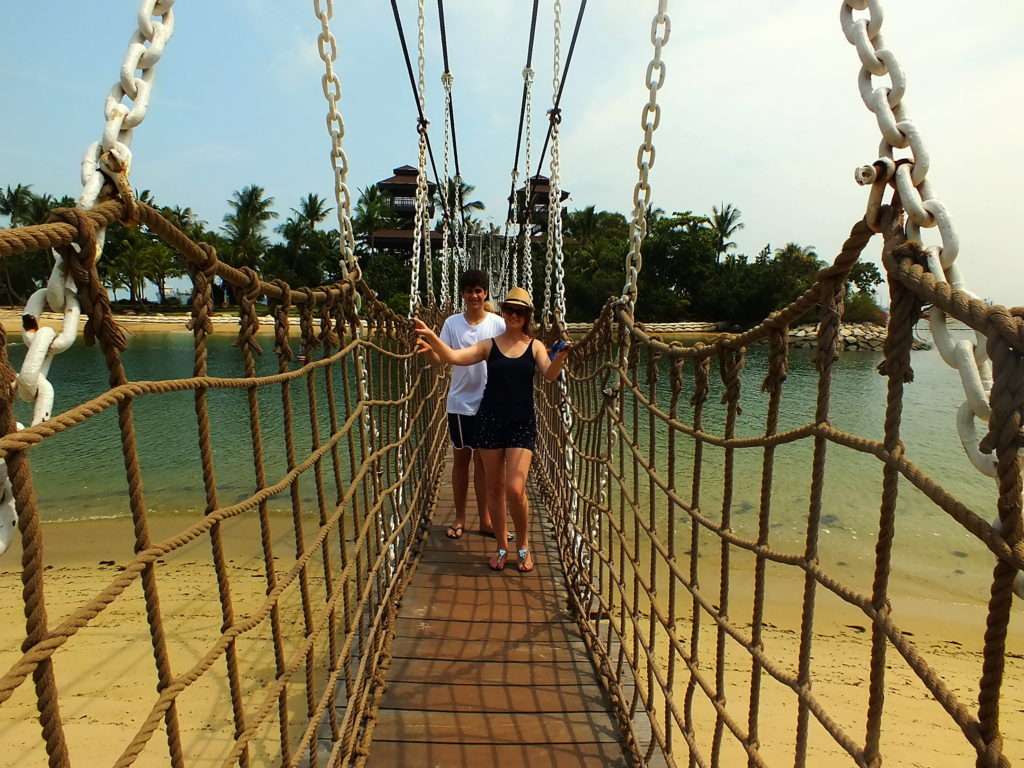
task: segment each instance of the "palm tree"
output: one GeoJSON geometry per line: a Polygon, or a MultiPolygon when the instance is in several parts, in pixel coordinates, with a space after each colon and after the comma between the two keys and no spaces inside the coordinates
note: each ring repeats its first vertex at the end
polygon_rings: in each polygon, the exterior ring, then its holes
{"type": "Polygon", "coordinates": [[[737,246],[730,239],[735,233],[744,228],[744,224],[739,221],[741,217],[741,211],[732,205],[722,203],[720,208],[713,206],[712,211],[711,225],[715,234],[716,262],[726,251],[737,246]]]}
{"type": "Polygon", "coordinates": [[[600,216],[593,204],[577,211],[568,212],[566,218],[566,233],[578,241],[585,242],[594,237],[598,233],[600,216]]]}
{"type": "MultiPolygon", "coordinates": [[[[485,204],[479,200],[469,200],[475,189],[474,185],[467,184],[460,177],[448,179],[446,183],[446,192],[449,203],[452,207],[453,215],[461,213],[463,223],[468,225],[473,213],[485,210],[485,204]],[[458,200],[462,200],[461,211],[456,211],[455,208],[458,204],[458,200]]],[[[435,194],[436,203],[443,207],[439,189],[435,194]]]]}
{"type": "MultiPolygon", "coordinates": [[[[39,205],[38,198],[31,191],[31,186],[19,184],[13,188],[8,185],[5,191],[0,191],[0,215],[8,216],[12,228],[22,225],[36,223],[33,219],[39,205]]],[[[23,303],[24,299],[21,293],[15,289],[11,274],[11,265],[12,259],[3,259],[4,279],[8,301],[19,303],[23,303]]],[[[16,269],[20,266],[23,272],[26,265],[26,260],[24,255],[17,259],[16,269]]],[[[44,198],[50,199],[47,194],[44,198]]],[[[19,279],[19,285],[23,282],[19,279]]]]}
{"type": "Polygon", "coordinates": [[[224,224],[222,228],[226,236],[233,263],[237,266],[257,267],[261,258],[267,247],[267,239],[263,232],[265,224],[279,215],[272,209],[274,198],[265,196],[265,189],[257,185],[250,185],[234,193],[228,203],[232,211],[224,216],[224,224]]]}
{"type": "Polygon", "coordinates": [[[360,195],[356,205],[353,217],[353,227],[357,242],[366,247],[372,252],[375,250],[374,233],[393,224],[395,220],[388,197],[382,193],[377,185],[372,185],[360,191],[360,195]]]}
{"type": "Polygon", "coordinates": [[[0,215],[8,216],[12,228],[26,223],[28,214],[34,197],[30,185],[17,184],[14,188],[7,186],[6,191],[0,191],[0,215]]]}
{"type": "Polygon", "coordinates": [[[301,199],[298,209],[291,209],[296,221],[305,225],[309,230],[313,230],[324,221],[333,209],[326,205],[326,200],[315,193],[310,193],[301,199]]]}

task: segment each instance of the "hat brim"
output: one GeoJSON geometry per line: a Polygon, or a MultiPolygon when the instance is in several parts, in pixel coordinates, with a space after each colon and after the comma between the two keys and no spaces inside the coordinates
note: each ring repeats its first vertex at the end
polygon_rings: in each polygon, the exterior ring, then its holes
{"type": "Polygon", "coordinates": [[[500,308],[503,309],[509,308],[522,309],[533,311],[533,306],[524,302],[512,300],[513,301],[505,301],[500,303],[500,308]]]}

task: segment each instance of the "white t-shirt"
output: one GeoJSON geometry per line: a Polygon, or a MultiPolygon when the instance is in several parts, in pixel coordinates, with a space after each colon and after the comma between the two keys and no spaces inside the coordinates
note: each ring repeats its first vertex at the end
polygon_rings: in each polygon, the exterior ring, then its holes
{"type": "MultiPolygon", "coordinates": [[[[447,413],[465,415],[475,415],[479,409],[487,379],[486,362],[481,362],[468,366],[453,366],[451,381],[447,402],[447,413]]],[[[472,346],[478,342],[496,337],[505,332],[505,323],[498,315],[488,312],[477,325],[470,324],[463,313],[452,315],[445,320],[440,336],[441,340],[454,349],[460,349],[472,346]]]]}

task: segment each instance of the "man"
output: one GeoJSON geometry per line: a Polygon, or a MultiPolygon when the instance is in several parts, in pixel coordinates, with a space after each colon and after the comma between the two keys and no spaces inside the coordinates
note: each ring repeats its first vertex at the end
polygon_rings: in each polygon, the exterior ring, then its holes
{"type": "MultiPolygon", "coordinates": [[[[474,487],[479,515],[481,533],[493,536],[493,527],[486,501],[487,496],[483,468],[479,455],[474,456],[477,411],[483,396],[487,375],[485,362],[453,369],[447,404],[449,432],[453,448],[452,482],[456,514],[455,519],[447,531],[447,537],[454,539],[461,538],[465,530],[470,464],[473,464],[474,487]]],[[[487,311],[486,307],[489,291],[489,282],[486,273],[476,269],[464,272],[458,283],[464,306],[464,312],[450,316],[445,322],[439,337],[454,350],[469,347],[479,342],[499,335],[505,331],[504,321],[497,315],[487,311]]],[[[431,362],[439,366],[441,362],[436,353],[431,355],[431,362]]]]}

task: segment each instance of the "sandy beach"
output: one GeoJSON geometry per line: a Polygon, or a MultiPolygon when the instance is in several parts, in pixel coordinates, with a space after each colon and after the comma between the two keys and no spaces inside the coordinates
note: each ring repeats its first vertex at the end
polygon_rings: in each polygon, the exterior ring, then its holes
{"type": "MultiPolygon", "coordinates": [[[[58,651],[54,658],[63,720],[74,764],[108,766],[119,756],[154,702],[156,678],[139,582],[58,651]]],[[[45,524],[46,602],[51,627],[106,586],[131,556],[131,522],[126,518],[45,524]]],[[[871,634],[863,615],[818,588],[813,661],[813,689],[831,715],[856,742],[863,741],[871,634]]],[[[974,763],[968,743],[898,655],[889,648],[883,749],[887,765],[943,768],[974,763]]],[[[187,671],[215,640],[222,620],[208,541],[204,537],[158,563],[158,583],[173,672],[187,671]]],[[[920,596],[894,605],[899,624],[965,705],[972,708],[979,674],[984,608],[920,596]]],[[[179,697],[179,717],[189,766],[218,766],[230,745],[233,728],[223,659],[179,697]]],[[[789,569],[769,568],[765,651],[792,674],[798,657],[802,581],[789,569]]],[[[251,515],[227,522],[224,532],[236,616],[239,620],[256,611],[263,600],[265,585],[256,518],[251,515]]],[[[0,766],[37,766],[45,761],[30,680],[0,710],[0,766]]],[[[763,749],[770,765],[790,764],[796,717],[795,695],[765,674],[759,710],[763,749]]],[[[6,671],[18,657],[25,630],[20,594],[20,551],[15,546],[0,563],[0,666],[6,671]]],[[[239,641],[239,661],[247,711],[254,711],[265,696],[261,689],[274,679],[273,649],[267,622],[239,641]]],[[[750,664],[747,653],[730,639],[726,657],[727,709],[746,728],[750,664]]],[[[732,572],[730,615],[740,628],[750,627],[751,564],[738,557],[732,572]]],[[[1024,701],[1024,646],[1019,633],[1010,637],[1004,702],[1024,701]]],[[[810,734],[810,766],[852,764],[812,716],[810,734]]],[[[281,574],[295,561],[290,518],[280,510],[273,515],[275,564],[281,574]]],[[[283,597],[282,623],[286,634],[286,652],[293,652],[303,633],[298,591],[293,585],[283,597]]],[[[1024,708],[1009,705],[1002,716],[1009,757],[1024,758],[1024,742],[1019,737],[1024,708]]],[[[279,751],[276,718],[254,741],[255,765],[269,764],[279,751]]],[[[300,673],[288,687],[294,740],[305,726],[304,696],[300,673]]],[[[696,692],[693,711],[702,744],[708,746],[715,715],[704,694],[696,692]]],[[[715,629],[705,615],[701,631],[701,667],[713,682],[715,629]]],[[[168,763],[163,729],[155,734],[135,765],[162,766],[168,763]]],[[[152,516],[152,538],[156,541],[186,525],[183,516],[152,516]]],[[[718,595],[714,555],[701,559],[703,590],[711,597],[718,595]]],[[[725,733],[721,765],[746,764],[734,740],[725,733]]],[[[319,556],[311,567],[310,594],[324,599],[319,556]]],[[[685,666],[677,664],[675,698],[681,707],[688,677],[685,666]]],[[[688,641],[690,622],[681,619],[678,634],[688,641]]],[[[316,523],[311,517],[304,527],[308,538],[316,523]]],[[[690,600],[680,588],[680,605],[690,600]]]]}
{"type": "MultiPolygon", "coordinates": [[[[166,313],[158,313],[141,315],[117,314],[116,321],[130,333],[191,333],[186,325],[189,319],[188,313],[179,312],[174,314],[166,313]]],[[[212,316],[212,328],[214,334],[238,334],[238,315],[231,312],[225,311],[212,316]]],[[[1,308],[0,313],[0,322],[8,335],[20,334],[22,330],[21,310],[17,308],[1,308]]],[[[60,329],[63,317],[60,313],[44,312],[39,320],[42,326],[60,329]]],[[[268,315],[260,318],[262,328],[273,329],[273,318],[268,315]]],[[[293,323],[290,329],[291,335],[298,335],[297,323],[293,323]]],[[[80,333],[84,329],[85,321],[84,315],[79,324],[80,333]]]]}

